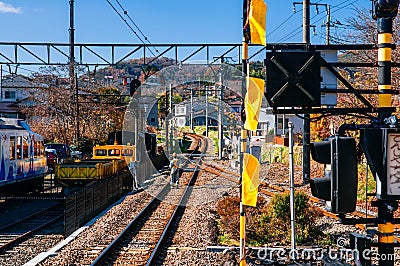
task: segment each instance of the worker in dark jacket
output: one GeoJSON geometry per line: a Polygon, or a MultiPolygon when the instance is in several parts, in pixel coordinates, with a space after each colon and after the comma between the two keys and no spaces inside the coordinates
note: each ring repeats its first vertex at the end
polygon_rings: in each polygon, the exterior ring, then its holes
{"type": "Polygon", "coordinates": [[[170,182],[171,186],[175,186],[178,187],[179,171],[179,161],[176,153],[173,153],[172,158],[172,159],[170,162],[170,170],[171,168],[170,175],[170,182]]]}

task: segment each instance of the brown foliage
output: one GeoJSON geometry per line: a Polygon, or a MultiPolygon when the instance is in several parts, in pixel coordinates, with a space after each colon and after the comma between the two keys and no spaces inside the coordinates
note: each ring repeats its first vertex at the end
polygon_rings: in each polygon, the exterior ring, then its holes
{"type": "Polygon", "coordinates": [[[81,138],[101,140],[106,140],[108,133],[114,131],[121,130],[125,108],[118,108],[121,104],[120,102],[119,91],[114,88],[90,85],[85,87],[80,83],[78,100],[79,104],[79,115],[77,115],[76,95],[76,91],[72,90],[67,79],[61,79],[60,76],[66,76],[61,73],[63,69],[52,68],[47,70],[49,72],[57,72],[49,74],[37,73],[34,77],[34,81],[41,86],[31,93],[30,100],[33,104],[22,111],[28,116],[28,121],[33,130],[44,136],[47,141],[56,141],[66,143],[72,143],[75,137],[76,125],[76,121],[79,120],[79,132],[81,138]],[[100,96],[102,95],[112,95],[110,96],[100,96]]]}

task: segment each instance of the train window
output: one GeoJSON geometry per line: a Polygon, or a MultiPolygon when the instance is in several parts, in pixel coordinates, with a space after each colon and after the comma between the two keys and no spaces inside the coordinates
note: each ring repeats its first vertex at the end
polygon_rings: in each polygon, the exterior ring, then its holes
{"type": "Polygon", "coordinates": [[[37,141],[33,141],[34,154],[34,158],[38,158],[40,154],[39,146],[39,142],[37,141]]]}
{"type": "Polygon", "coordinates": [[[19,136],[17,138],[17,148],[16,153],[17,155],[17,159],[21,159],[22,157],[21,148],[22,150],[22,138],[23,137],[19,136]]]}
{"type": "Polygon", "coordinates": [[[23,158],[28,158],[28,137],[25,137],[24,135],[23,140],[23,158]]]}
{"type": "Polygon", "coordinates": [[[109,149],[108,151],[108,155],[111,156],[119,156],[120,154],[120,150],[118,149],[109,149]]]}
{"type": "Polygon", "coordinates": [[[15,158],[15,136],[10,136],[10,160],[14,160],[15,158]]]}
{"type": "Polygon", "coordinates": [[[95,150],[95,155],[98,156],[106,156],[107,154],[107,153],[106,149],[99,149],[95,150]]]}
{"type": "Polygon", "coordinates": [[[132,156],[133,154],[133,150],[131,149],[123,149],[122,151],[122,155],[125,156],[132,156]]]}
{"type": "Polygon", "coordinates": [[[44,155],[44,148],[45,150],[44,146],[43,141],[41,141],[39,142],[39,146],[40,156],[43,157],[44,155]]]}

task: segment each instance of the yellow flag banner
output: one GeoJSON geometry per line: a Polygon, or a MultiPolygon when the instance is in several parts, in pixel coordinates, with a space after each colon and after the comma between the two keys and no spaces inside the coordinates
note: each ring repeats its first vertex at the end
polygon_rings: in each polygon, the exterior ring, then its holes
{"type": "Polygon", "coordinates": [[[264,1],[265,0],[251,0],[250,6],[249,17],[250,31],[251,39],[251,43],[256,44],[266,45],[266,17],[267,7],[264,1]]]}
{"type": "Polygon", "coordinates": [[[251,206],[255,207],[257,202],[258,187],[259,183],[259,179],[260,165],[258,159],[254,156],[252,154],[244,153],[243,160],[242,186],[242,202],[244,205],[251,206]]]}
{"type": "Polygon", "coordinates": [[[262,100],[264,93],[264,79],[254,78],[250,77],[250,80],[246,83],[248,84],[245,99],[245,110],[246,118],[244,126],[245,129],[253,131],[257,129],[258,123],[258,119],[262,102],[262,100]]]}

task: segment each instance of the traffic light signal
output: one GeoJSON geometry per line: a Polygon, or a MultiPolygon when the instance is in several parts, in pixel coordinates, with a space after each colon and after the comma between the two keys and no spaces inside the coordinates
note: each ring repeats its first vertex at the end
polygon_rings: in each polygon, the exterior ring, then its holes
{"type": "Polygon", "coordinates": [[[133,79],[130,83],[130,96],[132,97],[137,93],[137,89],[141,86],[141,82],[137,79],[133,79]]]}
{"type": "Polygon", "coordinates": [[[312,158],[317,162],[331,165],[331,169],[329,173],[326,173],[324,177],[320,178],[311,179],[310,184],[312,195],[320,199],[331,202],[330,206],[327,204],[328,211],[339,214],[340,213],[349,213],[354,211],[356,207],[358,175],[357,168],[356,146],[355,139],[351,137],[347,137],[335,136],[335,137],[325,141],[315,143],[311,143],[310,149],[312,158]]]}
{"type": "Polygon", "coordinates": [[[398,12],[399,0],[374,0],[373,5],[373,14],[374,18],[395,18],[398,12]]]}

